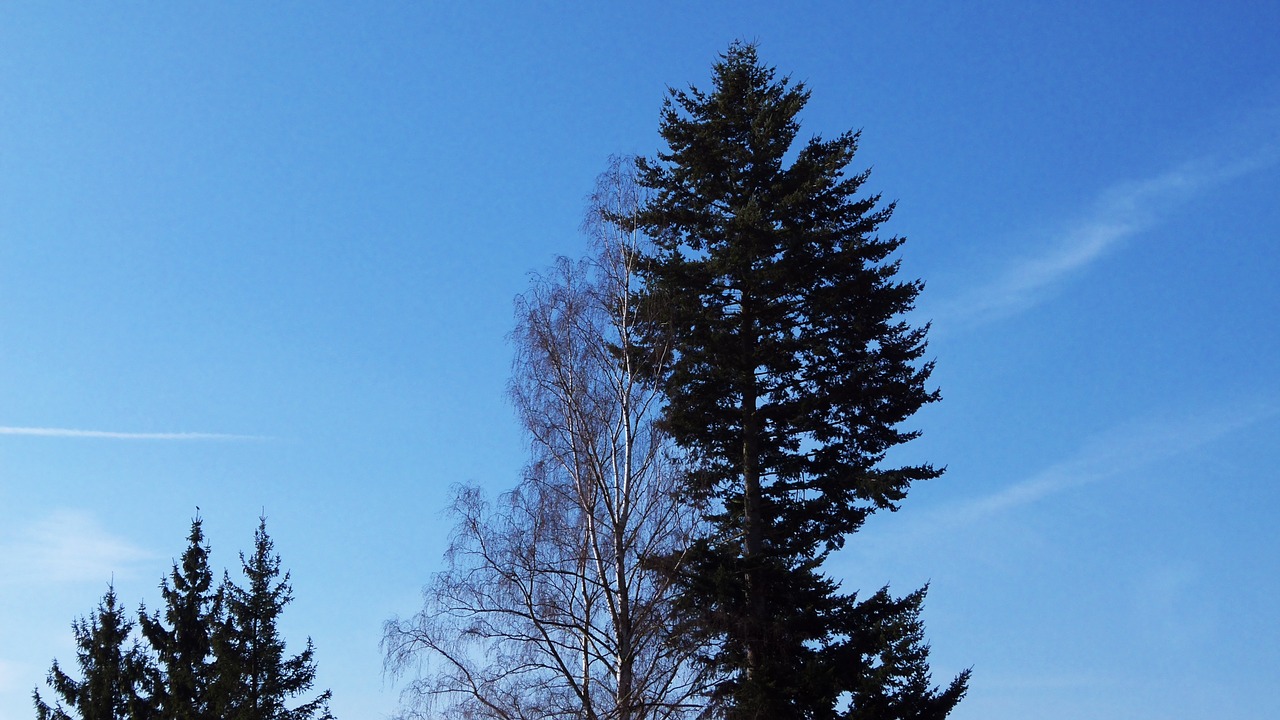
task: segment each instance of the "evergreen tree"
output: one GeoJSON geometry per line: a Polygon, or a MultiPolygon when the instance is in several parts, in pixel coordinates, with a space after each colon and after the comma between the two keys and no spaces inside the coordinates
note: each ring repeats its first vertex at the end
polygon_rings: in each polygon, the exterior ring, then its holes
{"type": "Polygon", "coordinates": [[[140,632],[159,660],[151,702],[164,718],[174,720],[216,720],[217,702],[212,698],[214,673],[211,634],[215,625],[217,592],[213,586],[213,576],[208,563],[209,549],[204,540],[201,518],[192,521],[187,548],[182,557],[181,566],[174,564],[170,577],[160,584],[165,607],[163,621],[159,614],[147,615],[144,608],[139,617],[140,632]]]}
{"type": "Polygon", "coordinates": [[[286,703],[311,689],[316,675],[313,646],[309,637],[304,651],[287,657],[285,643],[278,630],[277,621],[284,608],[293,598],[288,573],[280,578],[280,560],[267,533],[264,516],[256,532],[254,551],[247,559],[242,552],[241,561],[247,585],[242,589],[225,576],[221,591],[225,613],[215,630],[213,642],[216,667],[215,695],[219,703],[217,716],[228,720],[308,720],[312,718],[332,718],[328,708],[329,690],[292,709],[286,703]]]}
{"type": "Polygon", "coordinates": [[[681,572],[688,633],[708,647],[704,661],[717,678],[710,706],[730,718],[942,718],[966,692],[967,671],[942,690],[931,687],[918,615],[924,590],[895,600],[884,590],[861,602],[819,571],[823,561],[876,510],[895,509],[912,482],[937,477],[941,471],[927,464],[885,467],[886,451],[917,436],[899,425],[939,394],[925,387],[933,364],[923,361],[927,328],[903,322],[923,283],[897,280],[898,262],[889,258],[904,240],[877,234],[894,209],[877,195],[857,196],[869,173],[848,171],[859,141],[857,132],[795,144],[808,91],[759,62],[754,46],[735,43],[714,67],[713,90],[672,91],[663,109],[661,133],[669,149],[655,160],[639,160],[642,181],[655,195],[637,218],[657,246],[644,268],[647,298],[669,313],[664,329],[677,353],[665,380],[666,426],[695,463],[688,490],[703,503],[712,532],[686,551],[681,572]]]}
{"type": "Polygon", "coordinates": [[[130,643],[130,636],[133,628],[115,594],[114,586],[110,586],[94,615],[89,619],[77,619],[72,625],[77,647],[77,663],[82,679],[78,680],[65,673],[55,659],[46,681],[59,699],[52,708],[45,703],[37,690],[33,693],[37,720],[145,720],[151,717],[142,695],[148,671],[146,656],[136,642],[130,643]]]}

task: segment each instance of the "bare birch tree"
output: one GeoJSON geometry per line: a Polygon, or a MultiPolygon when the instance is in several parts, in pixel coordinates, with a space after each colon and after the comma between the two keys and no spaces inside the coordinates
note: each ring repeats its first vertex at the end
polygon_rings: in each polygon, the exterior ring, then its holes
{"type": "Polygon", "coordinates": [[[670,639],[672,589],[653,561],[672,558],[685,545],[695,517],[689,505],[675,499],[678,467],[668,440],[655,424],[661,397],[652,382],[668,359],[662,351],[638,342],[643,324],[634,301],[636,261],[645,238],[627,220],[643,200],[630,159],[615,159],[598,181],[584,228],[592,239],[592,255],[579,262],[561,258],[547,274],[534,277],[530,290],[517,300],[516,356],[510,394],[531,444],[531,460],[519,486],[490,505],[476,487],[459,488],[452,509],[457,522],[444,569],[426,585],[422,610],[411,618],[386,622],[383,645],[390,673],[410,678],[402,697],[406,717],[434,711],[452,718],[635,720],[678,718],[696,713],[696,682],[684,662],[688,652],[670,639]]]}

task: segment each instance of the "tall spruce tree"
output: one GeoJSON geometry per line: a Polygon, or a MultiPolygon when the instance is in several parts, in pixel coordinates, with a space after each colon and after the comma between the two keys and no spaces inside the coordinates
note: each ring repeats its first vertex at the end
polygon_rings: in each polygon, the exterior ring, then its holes
{"type": "Polygon", "coordinates": [[[885,453],[919,434],[900,425],[939,393],[926,387],[933,363],[923,361],[927,327],[912,327],[901,318],[912,307],[923,283],[897,280],[898,262],[890,257],[904,240],[877,234],[894,209],[877,195],[858,195],[869,173],[848,171],[859,140],[853,131],[828,141],[817,136],[797,146],[798,115],[810,96],[807,90],[759,62],[754,45],[735,43],[714,67],[712,90],[672,90],[662,112],[661,133],[669,150],[639,164],[642,181],[655,195],[637,217],[657,246],[644,269],[647,297],[668,313],[665,328],[677,353],[665,380],[667,429],[695,462],[688,490],[704,504],[712,532],[688,549],[680,569],[688,634],[706,644],[705,665],[714,678],[711,711],[729,718],[944,718],[964,694],[967,671],[942,690],[931,686],[919,615],[924,590],[895,599],[885,589],[861,601],[819,571],[823,561],[876,510],[896,509],[912,482],[937,477],[941,471],[927,464],[886,467],[885,453]]]}
{"type": "Polygon", "coordinates": [[[285,643],[277,627],[279,615],[293,598],[288,573],[280,576],[280,559],[267,532],[264,516],[255,534],[254,551],[247,557],[242,553],[240,558],[248,586],[241,588],[225,576],[221,590],[225,614],[221,617],[213,636],[216,673],[214,694],[218,701],[217,716],[226,720],[303,720],[332,718],[328,706],[331,693],[327,690],[311,700],[290,709],[288,702],[311,689],[316,673],[313,644],[308,637],[305,649],[293,656],[287,656],[285,643]]]}
{"type": "Polygon", "coordinates": [[[81,678],[77,680],[65,672],[55,660],[46,679],[58,699],[52,707],[45,703],[37,690],[33,694],[37,720],[148,720],[152,717],[144,697],[148,669],[145,653],[130,637],[133,627],[115,593],[114,586],[110,586],[95,614],[88,619],[75,620],[72,625],[77,649],[76,660],[81,678]]]}
{"type": "Polygon", "coordinates": [[[172,720],[217,720],[219,704],[213,696],[214,670],[211,635],[216,623],[218,595],[209,566],[209,548],[205,542],[200,517],[192,521],[187,547],[179,565],[175,563],[169,578],[162,581],[161,590],[164,606],[163,619],[158,612],[150,616],[142,609],[139,619],[140,630],[158,660],[151,698],[152,705],[164,718],[172,720]]]}

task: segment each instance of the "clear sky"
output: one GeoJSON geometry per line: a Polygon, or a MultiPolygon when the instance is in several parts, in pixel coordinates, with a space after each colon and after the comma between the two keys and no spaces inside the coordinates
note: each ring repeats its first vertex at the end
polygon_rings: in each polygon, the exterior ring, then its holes
{"type": "Polygon", "coordinates": [[[91,611],[112,579],[123,601],[151,605],[199,505],[217,568],[233,566],[263,511],[296,591],[283,628],[295,649],[310,635],[339,720],[382,717],[393,711],[398,689],[381,676],[381,623],[416,611],[419,588],[439,567],[450,524],[440,515],[450,484],[474,480],[498,493],[517,479],[525,447],[505,398],[513,296],[557,254],[580,255],[583,202],[610,154],[659,151],[658,111],[667,86],[706,85],[712,63],[735,37],[759,41],[761,57],[812,88],[802,136],[863,129],[858,165],[875,167],[868,186],[899,202],[890,230],[905,236],[903,274],[928,282],[916,319],[934,321],[931,350],[944,400],[916,417],[926,435],[904,454],[948,466],[945,477],[915,489],[900,513],[878,517],[829,566],[851,588],[932,586],[925,615],[938,680],[972,665],[971,692],[954,719],[1280,717],[1280,531],[1280,329],[1280,3],[1120,2],[1063,3],[641,3],[3,3],[0,7],[0,720],[33,717],[29,695],[55,657],[72,662],[70,620],[91,611]]]}

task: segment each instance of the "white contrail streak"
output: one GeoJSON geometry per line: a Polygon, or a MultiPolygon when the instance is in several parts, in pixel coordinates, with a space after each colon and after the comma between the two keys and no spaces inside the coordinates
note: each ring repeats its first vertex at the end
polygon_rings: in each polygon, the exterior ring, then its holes
{"type": "Polygon", "coordinates": [[[73,438],[84,438],[138,440],[199,441],[252,441],[269,439],[262,436],[193,432],[163,433],[125,432],[60,428],[0,426],[0,435],[73,438]]]}

